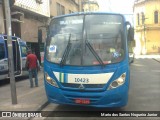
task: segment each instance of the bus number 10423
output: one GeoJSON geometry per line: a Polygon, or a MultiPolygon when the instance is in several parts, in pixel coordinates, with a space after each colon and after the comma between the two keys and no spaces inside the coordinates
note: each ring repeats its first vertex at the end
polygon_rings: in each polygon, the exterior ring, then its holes
{"type": "Polygon", "coordinates": [[[89,79],[87,78],[75,78],[75,82],[78,83],[89,83],[89,79]]]}

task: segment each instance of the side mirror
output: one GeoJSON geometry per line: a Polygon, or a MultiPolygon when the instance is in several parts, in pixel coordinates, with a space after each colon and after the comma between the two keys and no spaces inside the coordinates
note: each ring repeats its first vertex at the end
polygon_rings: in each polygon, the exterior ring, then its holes
{"type": "Polygon", "coordinates": [[[128,41],[133,41],[134,39],[134,29],[131,24],[131,23],[127,21],[126,24],[125,24],[128,31],[128,35],[127,36],[128,41]],[[128,26],[129,26],[129,27],[128,28],[128,26]]]}
{"type": "Polygon", "coordinates": [[[128,40],[130,41],[134,41],[134,28],[132,27],[131,26],[128,30],[128,40]]]}
{"type": "Polygon", "coordinates": [[[135,40],[131,41],[128,41],[128,45],[130,53],[131,52],[133,52],[133,48],[137,45],[135,45],[135,40]]]}
{"type": "Polygon", "coordinates": [[[135,40],[132,40],[131,42],[131,46],[134,47],[136,46],[135,40]]]}

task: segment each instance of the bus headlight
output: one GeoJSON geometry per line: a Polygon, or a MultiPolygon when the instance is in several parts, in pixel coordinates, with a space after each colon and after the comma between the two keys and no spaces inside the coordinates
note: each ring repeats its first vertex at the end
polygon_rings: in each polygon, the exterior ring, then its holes
{"type": "Polygon", "coordinates": [[[110,90],[118,87],[124,84],[125,82],[126,77],[126,73],[123,73],[119,78],[113,81],[110,85],[107,90],[110,90]]]}
{"type": "Polygon", "coordinates": [[[58,88],[59,88],[56,81],[49,76],[48,73],[45,73],[45,78],[47,82],[53,86],[57,87],[58,88]]]}

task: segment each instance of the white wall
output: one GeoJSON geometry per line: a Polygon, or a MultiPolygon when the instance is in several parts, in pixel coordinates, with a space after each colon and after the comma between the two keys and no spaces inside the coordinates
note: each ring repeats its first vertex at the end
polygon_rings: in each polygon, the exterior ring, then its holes
{"type": "Polygon", "coordinates": [[[49,0],[42,0],[42,4],[37,3],[36,0],[15,0],[14,6],[17,7],[19,7],[31,12],[32,12],[48,17],[50,17],[50,9],[49,2],[50,4],[49,0]]]}

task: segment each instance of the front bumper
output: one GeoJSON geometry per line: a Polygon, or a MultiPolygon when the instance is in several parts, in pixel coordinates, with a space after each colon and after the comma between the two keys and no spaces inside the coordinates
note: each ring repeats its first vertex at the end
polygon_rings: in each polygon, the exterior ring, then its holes
{"type": "Polygon", "coordinates": [[[125,84],[115,89],[103,91],[96,91],[92,92],[88,91],[71,91],[58,88],[54,87],[46,82],[45,81],[45,86],[46,92],[49,102],[50,102],[58,104],[78,105],[83,106],[101,107],[122,107],[126,105],[128,100],[128,88],[125,84]],[[75,99],[80,99],[78,98],[83,99],[88,99],[90,100],[90,104],[79,104],[75,103],[75,99]]]}

